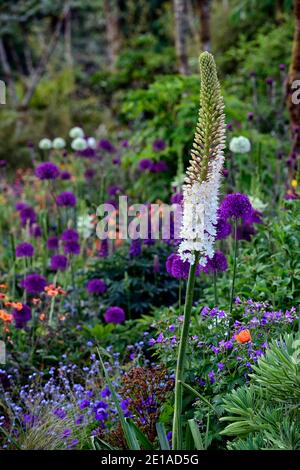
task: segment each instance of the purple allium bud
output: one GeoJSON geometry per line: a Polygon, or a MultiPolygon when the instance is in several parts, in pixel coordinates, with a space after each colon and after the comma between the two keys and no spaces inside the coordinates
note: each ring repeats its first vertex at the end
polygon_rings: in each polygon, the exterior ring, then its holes
{"type": "Polygon", "coordinates": [[[285,71],[286,69],[286,64],[282,63],[280,64],[279,65],[279,70],[281,71],[285,71]]]}
{"type": "Polygon", "coordinates": [[[76,230],[69,228],[71,229],[66,229],[62,232],[61,237],[60,237],[63,242],[75,241],[75,242],[79,240],[79,235],[77,231],[76,230]]]}
{"type": "Polygon", "coordinates": [[[156,139],[153,143],[152,147],[154,151],[158,152],[162,151],[166,148],[166,144],[164,140],[162,139],[156,139]]]}
{"type": "Polygon", "coordinates": [[[228,265],[226,257],[221,251],[216,251],[211,259],[207,258],[207,263],[203,270],[205,273],[218,272],[224,272],[228,269],[228,265]]]}
{"type": "Polygon", "coordinates": [[[53,251],[57,250],[59,245],[59,241],[58,237],[54,236],[52,236],[48,238],[47,243],[47,247],[48,249],[53,251]]]}
{"type": "Polygon", "coordinates": [[[248,121],[251,122],[253,121],[254,117],[254,113],[252,112],[248,112],[247,117],[248,121]]]}
{"type": "Polygon", "coordinates": [[[12,312],[13,317],[15,321],[15,324],[16,328],[23,328],[25,327],[27,322],[31,319],[31,310],[29,306],[25,304],[24,303],[21,310],[14,309],[12,312]]]}
{"type": "Polygon", "coordinates": [[[266,78],[266,83],[268,86],[272,86],[274,81],[273,77],[270,76],[266,78]]]}
{"type": "Polygon", "coordinates": [[[153,161],[150,159],[141,159],[139,163],[139,169],[142,171],[150,170],[153,164],[153,161]]]}
{"type": "Polygon", "coordinates": [[[116,185],[113,185],[108,187],[107,192],[109,196],[114,196],[120,194],[122,191],[121,187],[116,185]]]}
{"type": "Polygon", "coordinates": [[[55,255],[54,254],[51,258],[51,269],[55,271],[65,271],[68,265],[68,260],[66,256],[59,254],[55,255]]]}
{"type": "Polygon", "coordinates": [[[27,275],[21,284],[23,288],[27,291],[27,293],[32,295],[36,295],[44,291],[44,288],[47,286],[46,279],[42,276],[38,274],[34,273],[33,274],[27,275]]]}
{"type": "Polygon", "coordinates": [[[85,171],[84,176],[86,180],[92,180],[94,177],[96,173],[95,169],[89,168],[85,171]]]}
{"type": "Polygon", "coordinates": [[[19,213],[21,224],[23,227],[27,225],[28,224],[30,225],[36,222],[37,218],[36,214],[33,208],[29,207],[23,207],[25,208],[21,209],[19,213]]]}
{"type": "Polygon", "coordinates": [[[64,252],[65,254],[78,255],[80,252],[80,246],[78,242],[74,241],[68,241],[64,243],[64,252]]]}
{"type": "Polygon", "coordinates": [[[16,257],[32,257],[34,254],[34,248],[31,243],[24,242],[19,244],[16,247],[16,257]]]}
{"type": "Polygon", "coordinates": [[[247,195],[239,193],[233,193],[227,195],[223,200],[220,207],[219,212],[221,218],[226,220],[230,218],[234,218],[238,219],[239,218],[245,219],[250,216],[252,211],[252,207],[249,199],[247,195]]]}
{"type": "Polygon", "coordinates": [[[159,173],[164,172],[168,170],[168,167],[165,161],[161,160],[157,162],[153,162],[151,166],[150,171],[153,173],[159,173]]]}
{"type": "Polygon", "coordinates": [[[60,173],[60,179],[63,180],[70,180],[71,178],[71,174],[69,172],[65,171],[64,171],[60,173]]]}
{"type": "Polygon", "coordinates": [[[130,245],[129,252],[129,256],[134,257],[139,256],[141,253],[142,249],[141,240],[139,239],[135,239],[137,240],[132,240],[130,245]]]}
{"type": "Polygon", "coordinates": [[[116,150],[116,149],[110,141],[106,139],[101,139],[98,145],[100,149],[106,151],[110,153],[114,153],[116,150]]]}
{"type": "Polygon", "coordinates": [[[53,180],[59,177],[60,172],[57,166],[51,162],[46,162],[41,164],[35,169],[35,175],[41,180],[53,180]]]}
{"type": "Polygon", "coordinates": [[[112,323],[117,324],[121,323],[125,321],[125,313],[123,309],[119,307],[115,306],[112,306],[107,309],[104,315],[104,318],[107,323],[112,323]]]}
{"type": "Polygon", "coordinates": [[[76,197],[72,192],[67,191],[61,193],[57,196],[56,201],[57,205],[61,207],[75,207],[77,202],[76,197]]]}
{"type": "Polygon", "coordinates": [[[92,279],[88,281],[86,288],[88,292],[88,293],[92,294],[101,295],[105,293],[107,289],[107,285],[105,283],[102,279],[92,279]]]}
{"type": "Polygon", "coordinates": [[[30,232],[31,236],[35,237],[33,238],[38,238],[42,236],[42,230],[40,226],[41,225],[35,224],[33,224],[30,228],[30,232]]]}

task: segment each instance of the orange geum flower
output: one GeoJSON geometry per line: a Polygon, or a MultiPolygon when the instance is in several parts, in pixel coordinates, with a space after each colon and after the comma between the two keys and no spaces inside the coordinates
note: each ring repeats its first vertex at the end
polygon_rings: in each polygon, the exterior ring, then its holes
{"type": "Polygon", "coordinates": [[[239,343],[243,344],[248,342],[252,340],[250,332],[248,329],[246,329],[241,331],[235,336],[235,340],[239,343]]]}
{"type": "Polygon", "coordinates": [[[7,289],[7,285],[5,284],[0,284],[0,289],[7,289]]]}
{"type": "Polygon", "coordinates": [[[4,321],[5,322],[11,322],[13,317],[13,316],[4,310],[0,310],[0,319],[4,321]]]}
{"type": "Polygon", "coordinates": [[[5,300],[7,298],[6,294],[0,293],[0,300],[5,300]]]}
{"type": "Polygon", "coordinates": [[[45,313],[41,313],[39,316],[39,318],[42,322],[43,321],[47,318],[46,317],[45,313]]]}

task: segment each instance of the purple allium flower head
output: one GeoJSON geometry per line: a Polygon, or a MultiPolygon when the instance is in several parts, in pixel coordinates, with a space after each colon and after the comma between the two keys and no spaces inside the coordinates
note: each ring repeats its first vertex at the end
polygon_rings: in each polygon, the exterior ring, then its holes
{"type": "Polygon", "coordinates": [[[59,245],[59,241],[58,237],[54,236],[52,236],[47,239],[47,247],[48,249],[53,251],[57,250],[59,245]]]}
{"type": "Polygon", "coordinates": [[[36,214],[33,208],[29,207],[23,207],[25,208],[21,209],[19,213],[20,217],[21,224],[23,227],[27,225],[28,224],[30,225],[36,222],[37,218],[36,214]]]}
{"type": "Polygon", "coordinates": [[[122,191],[121,187],[116,185],[113,185],[108,187],[107,192],[109,196],[114,196],[120,194],[122,191]]]}
{"type": "Polygon", "coordinates": [[[153,162],[153,164],[151,166],[150,171],[153,173],[160,173],[164,172],[168,170],[168,167],[165,161],[161,160],[157,162],[153,162]]]}
{"type": "Polygon", "coordinates": [[[79,239],[79,235],[77,231],[73,229],[69,228],[70,229],[66,229],[62,232],[61,237],[60,237],[63,242],[68,242],[72,241],[77,242],[79,239]]]}
{"type": "Polygon", "coordinates": [[[224,219],[220,217],[219,217],[217,222],[216,229],[216,239],[219,240],[224,239],[230,235],[231,233],[232,228],[230,223],[229,223],[224,219]]]}
{"type": "Polygon", "coordinates": [[[157,152],[163,151],[166,147],[166,144],[164,140],[162,139],[157,139],[153,142],[152,146],[153,150],[157,152]]]}
{"type": "Polygon", "coordinates": [[[140,239],[135,239],[137,240],[132,240],[130,245],[129,252],[129,256],[134,257],[138,256],[141,254],[142,250],[142,246],[141,241],[140,239]]]}
{"type": "Polygon", "coordinates": [[[31,310],[29,306],[25,304],[24,303],[21,310],[13,309],[12,313],[15,323],[16,328],[23,328],[25,327],[27,322],[31,319],[31,310]]]}
{"type": "MultiPolygon", "coordinates": [[[[187,279],[189,273],[190,265],[188,261],[182,261],[179,255],[174,253],[168,257],[168,258],[166,262],[166,269],[168,273],[172,276],[177,279],[187,279]]],[[[196,275],[199,275],[200,271],[200,267],[198,266],[196,270],[196,275]]]]}
{"type": "Polygon", "coordinates": [[[38,274],[34,273],[26,276],[24,280],[23,280],[21,284],[24,289],[26,290],[28,294],[36,295],[44,291],[44,288],[47,286],[46,279],[42,276],[38,274]]]}
{"type": "Polygon", "coordinates": [[[59,254],[55,255],[54,254],[51,258],[51,269],[55,271],[65,271],[68,265],[68,260],[66,256],[59,254]]]}
{"type": "Polygon", "coordinates": [[[104,315],[104,318],[107,323],[113,323],[118,324],[124,322],[125,318],[125,313],[123,309],[119,307],[115,306],[112,306],[107,309],[104,315]]]}
{"type": "Polygon", "coordinates": [[[234,218],[238,219],[241,218],[244,220],[248,218],[252,212],[252,207],[249,199],[247,195],[239,193],[233,193],[227,195],[223,200],[220,207],[219,212],[221,218],[226,220],[230,218],[234,218]]]}
{"type": "Polygon", "coordinates": [[[31,243],[23,242],[16,246],[16,257],[32,257],[34,254],[34,248],[31,243]]]}
{"type": "Polygon", "coordinates": [[[38,238],[42,236],[42,230],[41,226],[37,224],[32,224],[30,228],[30,233],[34,238],[38,238]]]}
{"type": "Polygon", "coordinates": [[[93,179],[96,173],[95,169],[89,168],[87,169],[86,170],[84,174],[85,179],[88,180],[88,181],[93,179]]]}
{"type": "Polygon", "coordinates": [[[266,78],[266,83],[268,86],[272,86],[272,85],[274,81],[273,77],[270,76],[266,78]]]}
{"type": "Polygon", "coordinates": [[[67,254],[74,255],[78,255],[80,252],[80,246],[78,242],[74,241],[68,241],[64,243],[64,253],[67,254]]]}
{"type": "Polygon", "coordinates": [[[248,121],[251,122],[253,121],[254,117],[254,113],[252,112],[248,112],[247,117],[248,121]]]}
{"type": "Polygon", "coordinates": [[[106,292],[107,288],[107,286],[103,280],[101,279],[92,279],[88,281],[86,288],[88,292],[88,293],[93,294],[100,295],[106,292]]]}
{"type": "Polygon", "coordinates": [[[176,193],[171,196],[171,203],[174,204],[181,204],[183,201],[183,193],[179,192],[180,193],[176,193]]]}
{"type": "Polygon", "coordinates": [[[142,171],[150,170],[153,164],[153,161],[150,159],[141,159],[139,163],[139,169],[142,171]]]}
{"type": "Polygon", "coordinates": [[[17,202],[15,205],[15,209],[18,211],[20,211],[28,207],[28,206],[25,202],[21,201],[17,202]]]}
{"type": "Polygon", "coordinates": [[[65,180],[70,180],[71,178],[71,174],[69,172],[65,171],[64,171],[60,173],[60,179],[65,180]]]}
{"type": "Polygon", "coordinates": [[[76,197],[72,192],[67,191],[61,193],[57,196],[56,201],[57,205],[61,207],[75,207],[77,202],[76,197]]]}
{"type": "Polygon", "coordinates": [[[106,151],[110,153],[114,153],[116,150],[112,143],[110,141],[106,139],[101,139],[99,143],[99,148],[102,150],[106,151]]]}
{"type": "Polygon", "coordinates": [[[228,265],[226,257],[221,251],[216,251],[211,259],[209,259],[208,257],[206,266],[202,270],[207,273],[216,272],[224,272],[228,269],[228,265]]]}
{"type": "Polygon", "coordinates": [[[46,162],[41,164],[35,169],[35,175],[41,180],[53,180],[59,177],[60,172],[58,168],[54,163],[50,162],[46,162]]]}

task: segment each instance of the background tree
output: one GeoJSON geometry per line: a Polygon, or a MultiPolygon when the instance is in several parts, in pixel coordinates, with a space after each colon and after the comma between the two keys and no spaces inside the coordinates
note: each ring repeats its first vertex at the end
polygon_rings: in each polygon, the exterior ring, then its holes
{"type": "Polygon", "coordinates": [[[174,4],[175,28],[175,42],[178,67],[179,73],[186,76],[189,72],[188,60],[187,47],[187,5],[185,0],[173,0],[174,4]]]}
{"type": "Polygon", "coordinates": [[[118,5],[116,0],[104,0],[103,3],[105,19],[106,30],[107,46],[107,53],[108,57],[109,67],[111,71],[115,71],[116,67],[116,62],[118,57],[122,42],[121,38],[121,34],[119,22],[119,14],[118,5]]]}
{"type": "Polygon", "coordinates": [[[210,20],[210,16],[211,0],[197,0],[197,4],[199,15],[200,29],[199,33],[200,37],[200,41],[201,47],[203,51],[211,51],[211,41],[210,20]]]}
{"type": "Polygon", "coordinates": [[[299,154],[300,150],[300,134],[299,130],[300,122],[300,105],[293,102],[292,96],[295,91],[293,88],[293,84],[296,80],[300,80],[300,0],[294,0],[294,7],[295,23],[293,44],[291,61],[290,65],[288,81],[287,86],[287,102],[289,111],[292,136],[293,140],[293,144],[292,151],[299,154]]]}

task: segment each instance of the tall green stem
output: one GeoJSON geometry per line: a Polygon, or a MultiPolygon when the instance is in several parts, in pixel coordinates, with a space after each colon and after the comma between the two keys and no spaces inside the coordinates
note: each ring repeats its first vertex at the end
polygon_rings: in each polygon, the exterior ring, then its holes
{"type": "Polygon", "coordinates": [[[176,371],[175,384],[175,399],[174,406],[173,429],[173,437],[172,446],[173,450],[182,450],[183,446],[182,437],[182,382],[184,382],[186,348],[187,344],[190,325],[191,314],[193,299],[195,280],[196,267],[197,267],[199,260],[199,253],[196,252],[194,264],[190,266],[184,309],[184,319],[179,346],[176,371]]]}
{"type": "Polygon", "coordinates": [[[219,306],[218,305],[218,300],[217,283],[217,274],[215,269],[213,272],[214,291],[214,293],[215,307],[219,306]]]}
{"type": "Polygon", "coordinates": [[[230,301],[230,306],[229,313],[231,317],[231,313],[232,315],[233,300],[235,288],[236,269],[237,261],[237,250],[238,246],[237,235],[237,220],[235,217],[234,224],[234,256],[233,273],[231,290],[230,301]]]}

